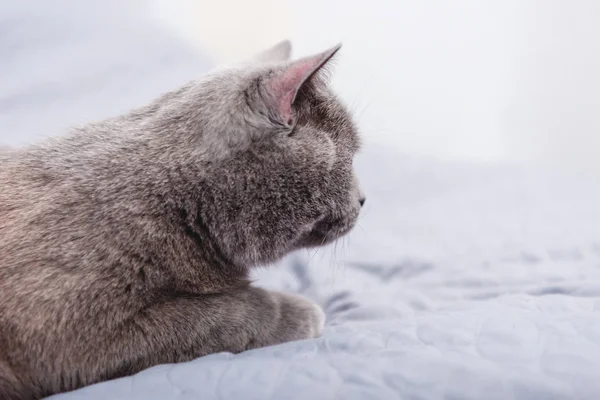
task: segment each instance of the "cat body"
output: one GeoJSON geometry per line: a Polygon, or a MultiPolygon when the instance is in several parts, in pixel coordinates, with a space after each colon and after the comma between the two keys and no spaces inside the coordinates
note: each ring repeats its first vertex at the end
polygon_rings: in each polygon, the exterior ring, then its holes
{"type": "Polygon", "coordinates": [[[33,399],[134,373],[157,364],[181,362],[219,351],[240,352],[252,348],[319,336],[325,317],[319,306],[299,296],[263,290],[249,285],[249,269],[274,262],[293,250],[326,244],[350,231],[364,202],[352,169],[352,159],[359,146],[357,133],[349,114],[328,88],[321,72],[340,47],[296,61],[289,61],[290,42],[282,42],[246,64],[219,69],[123,116],[78,127],[67,134],[24,148],[0,152],[0,399],[33,399]]]}

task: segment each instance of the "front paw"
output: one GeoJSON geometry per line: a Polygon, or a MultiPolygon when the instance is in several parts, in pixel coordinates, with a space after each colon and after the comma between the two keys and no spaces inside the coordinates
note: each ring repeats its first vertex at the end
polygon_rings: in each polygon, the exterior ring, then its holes
{"type": "Polygon", "coordinates": [[[281,320],[278,329],[279,336],[283,338],[287,341],[315,338],[320,336],[324,327],[325,321],[325,315],[321,307],[307,298],[298,295],[283,293],[275,293],[279,296],[280,304],[281,320]]]}

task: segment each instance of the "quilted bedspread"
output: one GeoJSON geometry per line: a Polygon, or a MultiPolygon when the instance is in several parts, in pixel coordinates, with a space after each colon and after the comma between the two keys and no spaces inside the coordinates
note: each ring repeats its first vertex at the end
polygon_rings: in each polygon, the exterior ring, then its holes
{"type": "MultiPolygon", "coordinates": [[[[87,399],[220,399],[570,399],[596,399],[600,397],[600,180],[591,177],[529,168],[471,165],[407,157],[393,150],[371,144],[365,131],[366,145],[356,164],[368,200],[358,225],[350,235],[328,248],[295,253],[274,267],[256,272],[256,285],[300,293],[323,305],[328,319],[322,337],[236,354],[216,354],[178,365],[160,365],[138,374],[52,397],[56,400],[87,399]]],[[[89,2],[67,1],[2,0],[0,47],[0,144],[17,145],[55,132],[70,124],[111,115],[125,110],[206,70],[207,63],[177,42],[143,23],[120,18],[110,9],[122,8],[121,1],[89,2]]]]}
{"type": "Polygon", "coordinates": [[[329,319],[320,339],[295,342],[234,355],[225,353],[210,355],[185,364],[158,366],[132,376],[54,397],[58,400],[85,399],[349,399],[596,399],[600,393],[600,182],[557,172],[440,163],[429,160],[412,159],[371,145],[356,163],[368,196],[368,205],[358,227],[345,239],[327,249],[296,254],[276,266],[256,273],[256,285],[301,293],[322,304],[329,319]]]}

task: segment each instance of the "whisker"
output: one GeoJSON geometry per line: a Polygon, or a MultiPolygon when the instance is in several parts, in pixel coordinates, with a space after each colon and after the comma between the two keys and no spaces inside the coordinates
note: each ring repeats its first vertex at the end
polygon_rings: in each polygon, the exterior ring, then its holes
{"type": "MultiPolygon", "coordinates": [[[[350,246],[350,237],[348,236],[346,236],[344,241],[345,243],[345,245],[344,254],[350,246]]],[[[342,268],[342,272],[345,278],[346,275],[347,267],[347,261],[345,255],[344,257],[344,262],[342,268]]]]}
{"type": "Polygon", "coordinates": [[[307,266],[311,264],[310,263],[314,258],[322,247],[326,240],[326,237],[324,237],[322,241],[319,246],[318,246],[313,254],[309,259],[307,263],[307,266]]]}
{"type": "Polygon", "coordinates": [[[367,231],[365,231],[365,230],[357,221],[356,227],[360,229],[363,234],[365,234],[365,236],[368,236],[367,231]]]}

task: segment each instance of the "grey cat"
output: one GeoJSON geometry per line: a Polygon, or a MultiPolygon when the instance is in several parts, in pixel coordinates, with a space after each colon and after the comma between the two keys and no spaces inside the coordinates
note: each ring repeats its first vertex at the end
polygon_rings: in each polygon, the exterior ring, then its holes
{"type": "Polygon", "coordinates": [[[181,362],[214,352],[233,352],[321,335],[325,317],[319,306],[300,296],[262,290],[249,284],[249,268],[274,262],[293,250],[326,244],[347,233],[355,223],[364,201],[352,168],[352,159],[359,147],[357,131],[349,113],[328,88],[323,72],[340,46],[311,57],[289,62],[291,47],[286,40],[249,62],[215,71],[125,115],[73,129],[70,133],[29,147],[0,151],[0,399],[33,399],[136,372],[156,364],[181,362]]]}

